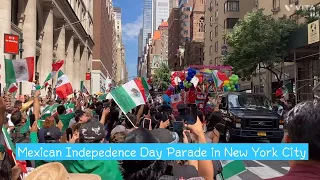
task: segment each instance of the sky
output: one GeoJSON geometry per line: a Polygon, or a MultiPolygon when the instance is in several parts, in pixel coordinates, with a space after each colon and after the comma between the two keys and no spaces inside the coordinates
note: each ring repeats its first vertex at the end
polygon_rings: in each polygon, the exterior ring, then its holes
{"type": "Polygon", "coordinates": [[[126,63],[128,71],[128,75],[129,79],[130,80],[137,75],[137,69],[138,47],[138,35],[143,23],[143,0],[113,0],[113,6],[116,7],[120,7],[122,10],[122,40],[125,47],[125,53],[126,63]]]}

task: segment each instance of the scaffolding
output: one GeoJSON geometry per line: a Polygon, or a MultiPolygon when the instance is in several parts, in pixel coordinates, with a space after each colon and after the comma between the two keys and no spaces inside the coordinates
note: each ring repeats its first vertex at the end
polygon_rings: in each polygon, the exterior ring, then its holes
{"type": "Polygon", "coordinates": [[[318,87],[320,88],[320,46],[319,42],[308,46],[293,50],[291,55],[293,56],[294,68],[294,79],[295,88],[294,92],[295,98],[295,104],[296,104],[302,101],[314,99],[317,92],[318,87]]]}

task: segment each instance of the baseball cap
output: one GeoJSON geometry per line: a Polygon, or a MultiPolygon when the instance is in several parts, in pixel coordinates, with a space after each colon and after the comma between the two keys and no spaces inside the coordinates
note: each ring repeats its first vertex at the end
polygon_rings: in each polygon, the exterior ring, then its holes
{"type": "Polygon", "coordinates": [[[126,136],[125,143],[158,143],[160,142],[159,139],[152,134],[151,131],[145,128],[139,127],[131,132],[126,136]]]}
{"type": "Polygon", "coordinates": [[[103,125],[99,122],[93,121],[94,122],[89,122],[85,123],[80,127],[79,132],[79,141],[85,143],[94,143],[99,141],[106,137],[106,131],[103,125]]]}
{"type": "Polygon", "coordinates": [[[157,128],[159,129],[155,129],[150,132],[155,136],[155,137],[159,139],[160,143],[178,143],[179,141],[179,137],[177,133],[176,132],[172,132],[167,129],[161,128],[157,128]]]}
{"type": "Polygon", "coordinates": [[[61,132],[59,128],[55,126],[52,126],[54,127],[44,128],[44,137],[45,143],[54,143],[59,142],[59,140],[61,137],[61,132]]]}

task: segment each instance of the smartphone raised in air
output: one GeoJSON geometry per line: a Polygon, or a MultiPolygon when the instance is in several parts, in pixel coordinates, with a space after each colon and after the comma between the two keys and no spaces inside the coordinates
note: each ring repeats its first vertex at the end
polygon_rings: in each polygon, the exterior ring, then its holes
{"type": "Polygon", "coordinates": [[[71,137],[72,139],[73,133],[71,128],[67,128],[66,131],[67,141],[70,141],[71,137]]]}
{"type": "Polygon", "coordinates": [[[177,121],[173,122],[173,131],[177,133],[179,136],[179,137],[183,137],[184,126],[184,122],[182,121],[177,121]]]}

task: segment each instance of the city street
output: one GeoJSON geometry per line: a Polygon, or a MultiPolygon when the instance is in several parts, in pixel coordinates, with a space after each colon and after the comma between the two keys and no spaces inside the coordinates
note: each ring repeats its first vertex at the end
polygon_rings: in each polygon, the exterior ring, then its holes
{"type": "MultiPolygon", "coordinates": [[[[244,172],[238,175],[228,179],[229,180],[258,180],[272,178],[281,176],[287,173],[290,168],[289,167],[288,161],[280,161],[282,160],[276,161],[258,161],[252,160],[254,161],[243,161],[245,165],[247,170],[244,172]]],[[[255,142],[250,142],[253,143],[269,143],[268,139],[255,142]]]]}

